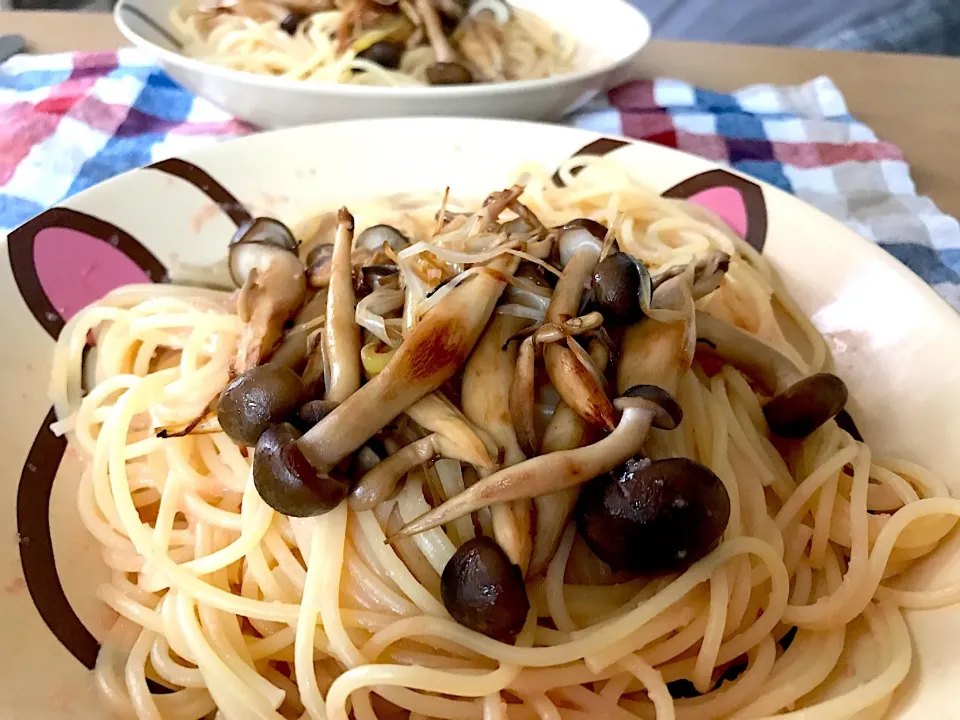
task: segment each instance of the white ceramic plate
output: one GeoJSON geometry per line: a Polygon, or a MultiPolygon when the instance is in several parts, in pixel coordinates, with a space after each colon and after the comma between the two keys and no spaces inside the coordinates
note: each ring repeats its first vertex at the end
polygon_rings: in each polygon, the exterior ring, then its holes
{"type": "MultiPolygon", "coordinates": [[[[651,144],[627,144],[571,128],[484,120],[411,119],[330,124],[248,137],[125,174],[75,196],[12,233],[0,268],[1,406],[5,411],[0,441],[0,603],[0,717],[33,720],[104,719],[88,669],[112,616],[95,597],[95,587],[105,575],[97,544],[81,525],[75,508],[78,462],[47,429],[52,414],[46,392],[53,342],[66,317],[117,285],[146,278],[159,280],[174,263],[208,264],[222,257],[227,240],[247,213],[271,214],[289,222],[311,209],[397,192],[437,191],[450,184],[459,197],[480,197],[503,184],[509,171],[522,160],[554,167],[587,146],[589,153],[612,152],[636,174],[657,188],[693,198],[715,210],[771,259],[792,293],[830,341],[838,369],[851,391],[850,412],[875,450],[921,461],[960,490],[960,363],[960,318],[931,290],[895,260],[833,220],[780,191],[723,171],[706,161],[651,144]]],[[[960,607],[909,614],[917,657],[910,677],[898,696],[893,716],[921,720],[957,718],[960,607]]],[[[930,588],[944,584],[951,573],[955,544],[919,570],[915,582],[930,588]]]]}
{"type": "Polygon", "coordinates": [[[261,127],[288,127],[323,121],[396,116],[459,116],[541,120],[555,120],[583,105],[608,85],[612,75],[632,62],[650,39],[650,26],[644,15],[622,0],[591,0],[587,3],[570,0],[516,0],[514,4],[538,14],[556,29],[578,40],[578,48],[572,72],[545,79],[496,84],[436,87],[388,88],[304,82],[231,70],[182,55],[168,19],[174,0],[120,0],[113,14],[120,30],[130,42],[155,56],[162,67],[183,86],[238,117],[261,127]]]}

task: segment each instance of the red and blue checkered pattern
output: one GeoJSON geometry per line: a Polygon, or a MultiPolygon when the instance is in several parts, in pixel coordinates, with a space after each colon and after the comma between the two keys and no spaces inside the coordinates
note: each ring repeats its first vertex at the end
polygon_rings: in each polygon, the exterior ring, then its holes
{"type": "MultiPolygon", "coordinates": [[[[734,168],[786,190],[839,219],[895,255],[960,310],[960,227],[955,219],[940,212],[929,199],[918,196],[902,153],[850,116],[841,93],[829,79],[820,78],[799,87],[754,86],[732,94],[712,93],[675,80],[637,81],[619,87],[567,120],[570,124],[604,133],[643,139],[683,150],[734,168]]],[[[148,57],[133,49],[118,52],[14,57],[0,67],[0,233],[4,233],[62,199],[124,171],[255,130],[173,83],[148,57]]]]}
{"type": "Polygon", "coordinates": [[[249,133],[253,130],[177,85],[147,58],[133,49],[116,52],[38,56],[19,55],[0,66],[0,186],[0,234],[8,230],[63,199],[124,171],[218,141],[249,133]]]}

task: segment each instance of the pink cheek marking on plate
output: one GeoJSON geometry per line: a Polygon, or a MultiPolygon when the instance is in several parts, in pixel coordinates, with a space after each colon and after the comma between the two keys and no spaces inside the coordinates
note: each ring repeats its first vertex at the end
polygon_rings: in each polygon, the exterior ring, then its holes
{"type": "Polygon", "coordinates": [[[734,232],[738,234],[741,238],[745,238],[748,230],[748,223],[746,207],[741,192],[731,187],[714,187],[689,196],[688,200],[711,211],[727,223],[734,232]]]}
{"type": "Polygon", "coordinates": [[[150,278],[138,265],[115,246],[80,231],[64,228],[47,228],[38,232],[34,241],[34,262],[38,279],[51,304],[66,322],[80,310],[120,286],[132,283],[151,282],[150,278]]]}

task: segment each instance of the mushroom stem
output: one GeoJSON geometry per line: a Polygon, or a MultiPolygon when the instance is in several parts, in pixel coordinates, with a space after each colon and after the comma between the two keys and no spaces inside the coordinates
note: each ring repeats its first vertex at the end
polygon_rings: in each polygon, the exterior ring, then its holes
{"type": "Polygon", "coordinates": [[[536,455],[539,444],[537,437],[535,421],[535,382],[537,347],[532,335],[521,343],[515,367],[516,371],[510,385],[509,408],[515,435],[521,448],[529,455],[536,455]]]}
{"type": "Polygon", "coordinates": [[[351,255],[354,230],[354,219],[345,207],[338,212],[338,224],[331,262],[331,270],[324,337],[326,369],[325,379],[326,399],[333,402],[341,403],[358,390],[362,380],[360,359],[361,341],[360,329],[355,320],[356,297],[353,284],[351,255]]]}
{"type": "Polygon", "coordinates": [[[456,61],[456,55],[444,33],[440,19],[431,0],[415,0],[417,10],[423,22],[428,41],[436,54],[437,62],[444,63],[456,61]]]}
{"type": "MultiPolygon", "coordinates": [[[[518,351],[513,343],[504,348],[504,342],[527,323],[526,319],[497,314],[491,321],[466,364],[463,371],[462,402],[465,415],[475,424],[486,429],[503,452],[505,467],[525,460],[512,423],[509,399],[503,389],[512,386],[518,351]]],[[[531,516],[529,500],[518,500],[513,503],[496,505],[491,509],[494,537],[514,564],[525,570],[529,562],[531,550],[531,516]]]]}
{"type": "Polygon", "coordinates": [[[458,451],[456,455],[450,456],[468,463],[478,468],[490,468],[495,464],[482,440],[471,425],[467,417],[441,395],[435,392],[423,397],[405,410],[405,414],[429,432],[439,434],[452,446],[456,447],[458,451]]]}
{"type": "Polygon", "coordinates": [[[579,448],[542,455],[497,472],[479,481],[463,492],[403,527],[394,537],[414,535],[442,525],[494,503],[511,501],[556,492],[579,485],[611,470],[639,452],[658,409],[649,401],[631,398],[623,398],[617,401],[624,407],[621,421],[610,435],[591,445],[579,448]]]}
{"type": "Polygon", "coordinates": [[[386,368],[349,397],[333,412],[301,438],[299,443],[307,459],[319,468],[331,467],[358,448],[383,427],[418,400],[438,388],[455,373],[464,362],[483,331],[506,284],[506,279],[516,271],[519,261],[513,256],[503,255],[495,258],[486,266],[488,270],[468,279],[455,288],[427,313],[397,350],[386,368]]]}
{"type": "MultiPolygon", "coordinates": [[[[729,268],[730,255],[720,250],[712,250],[697,258],[693,269],[694,274],[692,294],[695,300],[704,297],[719,288],[721,282],[729,268]]],[[[683,265],[677,265],[664,270],[652,277],[654,291],[667,280],[680,275],[685,271],[687,266],[683,265]]]]}
{"type": "Polygon", "coordinates": [[[476,426],[485,428],[504,452],[504,464],[512,465],[525,459],[511,420],[510,404],[504,389],[510,387],[513,381],[518,355],[516,344],[511,343],[504,348],[505,342],[530,321],[522,318],[498,314],[493,317],[464,367],[461,398],[464,415],[476,426]]]}
{"type": "Polygon", "coordinates": [[[511,502],[494,504],[491,508],[491,516],[494,538],[508,556],[511,562],[519,567],[522,573],[526,574],[532,552],[532,535],[531,499],[522,498],[511,502]]]}
{"type": "Polygon", "coordinates": [[[691,337],[694,324],[695,312],[692,295],[693,272],[685,272],[664,282],[655,292],[652,305],[656,308],[683,312],[682,319],[666,322],[652,320],[648,322],[642,321],[629,327],[624,334],[621,345],[620,361],[617,368],[617,390],[622,394],[632,387],[640,385],[658,386],[675,397],[680,377],[691,367],[695,348],[695,339],[691,337]]]}
{"type": "MultiPolygon", "coordinates": [[[[555,553],[580,494],[580,487],[576,486],[534,498],[536,510],[536,524],[529,570],[529,576],[534,577],[545,571],[555,553]]],[[[585,444],[589,438],[590,426],[571,408],[561,401],[554,412],[545,434],[542,449],[544,453],[549,453],[576,448],[585,444]]]]}
{"type": "Polygon", "coordinates": [[[293,321],[294,327],[286,333],[281,342],[270,358],[270,363],[284,365],[298,372],[302,371],[310,353],[307,344],[308,337],[313,333],[316,328],[309,325],[319,318],[325,317],[327,309],[327,290],[323,289],[316,292],[312,298],[304,305],[293,321]]]}
{"type": "Polygon", "coordinates": [[[364,475],[353,490],[349,498],[350,507],[356,511],[368,510],[377,506],[391,495],[402,478],[416,467],[441,456],[468,462],[461,452],[459,447],[437,433],[433,433],[404,447],[375,466],[364,475]]]}
{"type": "Polygon", "coordinates": [[[303,267],[295,254],[278,248],[268,248],[264,247],[262,262],[251,268],[244,281],[237,299],[237,313],[245,323],[238,346],[234,370],[239,375],[255,367],[268,357],[282,337],[284,324],[301,306],[306,290],[306,282],[303,267]]]}
{"type": "Polygon", "coordinates": [[[755,336],[731,325],[702,311],[696,311],[697,339],[706,342],[714,353],[758,382],[767,394],[774,395],[803,378],[804,374],[789,358],[755,336]]]}
{"type": "MultiPolygon", "coordinates": [[[[603,388],[570,348],[559,344],[549,344],[544,350],[544,363],[552,384],[566,403],[590,423],[612,430],[616,425],[614,408],[603,388]]],[[[596,248],[590,245],[584,245],[577,249],[566,264],[554,290],[546,315],[546,323],[560,324],[576,315],[585,288],[588,284],[599,258],[596,248]]]]}
{"type": "Polygon", "coordinates": [[[807,377],[784,355],[749,333],[734,327],[703,312],[697,312],[698,337],[709,344],[713,352],[754,379],[773,397],[764,407],[764,415],[771,431],[780,437],[802,439],[842,411],[848,399],[848,390],[841,379],[829,373],[818,373],[807,377]]]}
{"type": "MultiPolygon", "coordinates": [[[[545,571],[561,540],[563,533],[576,505],[580,492],[580,487],[576,486],[551,494],[539,496],[534,499],[536,510],[536,524],[529,572],[529,576],[535,576],[545,571]]],[[[562,400],[558,405],[545,431],[541,448],[544,453],[573,449],[585,445],[593,439],[594,429],[562,400]]],[[[594,341],[589,348],[592,361],[601,373],[605,372],[610,356],[602,342],[594,341]]]]}

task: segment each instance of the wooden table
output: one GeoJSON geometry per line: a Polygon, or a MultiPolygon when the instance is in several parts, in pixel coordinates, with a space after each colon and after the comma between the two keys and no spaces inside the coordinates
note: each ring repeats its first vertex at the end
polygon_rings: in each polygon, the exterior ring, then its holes
{"type": "MultiPolygon", "coordinates": [[[[844,92],[852,113],[872,127],[882,139],[895,143],[905,152],[920,192],[931,196],[943,210],[960,217],[960,59],[742,46],[656,41],[643,53],[635,69],[637,76],[663,76],[679,78],[720,92],[759,82],[796,84],[820,75],[829,75],[844,92]]],[[[12,32],[24,34],[33,52],[112,49],[126,44],[107,13],[0,12],[0,33],[12,32]]]]}

